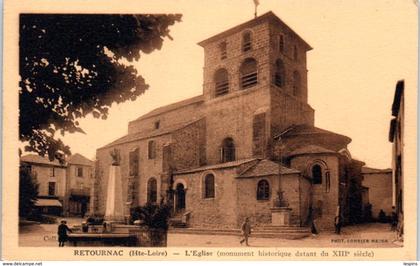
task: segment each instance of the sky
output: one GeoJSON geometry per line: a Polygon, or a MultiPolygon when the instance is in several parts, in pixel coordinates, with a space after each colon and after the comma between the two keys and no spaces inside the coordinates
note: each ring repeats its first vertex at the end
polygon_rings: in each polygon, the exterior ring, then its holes
{"type": "MultiPolygon", "coordinates": [[[[412,0],[389,1],[363,0],[350,1],[332,0],[325,1],[313,0],[298,1],[286,0],[261,0],[257,10],[259,15],[272,11],[314,48],[307,55],[308,79],[308,102],[315,110],[315,126],[348,136],[353,140],[348,149],[354,158],[364,161],[368,166],[378,168],[387,168],[391,166],[391,145],[388,141],[389,122],[391,118],[391,106],[397,80],[405,79],[407,94],[416,96],[417,80],[417,7],[412,0]]],[[[125,6],[121,4],[121,12],[144,13],[183,13],[182,22],[177,23],[170,28],[173,41],[166,39],[161,50],[142,56],[135,65],[150,87],[147,92],[134,101],[112,106],[107,120],[94,119],[91,115],[79,121],[86,134],[67,134],[61,139],[71,147],[73,153],[80,153],[89,158],[95,158],[96,149],[126,134],[129,121],[133,120],[157,107],[202,94],[204,54],[203,49],[196,43],[209,37],[253,18],[254,14],[254,0],[207,1],[201,0],[179,0],[177,1],[150,1],[146,4],[140,1],[132,1],[137,5],[125,6]]],[[[109,12],[105,8],[98,10],[109,12]]]]}

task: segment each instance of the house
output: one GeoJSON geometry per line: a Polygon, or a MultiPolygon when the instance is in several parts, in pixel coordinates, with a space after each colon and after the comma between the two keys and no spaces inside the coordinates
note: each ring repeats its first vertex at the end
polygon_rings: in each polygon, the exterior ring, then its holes
{"type": "Polygon", "coordinates": [[[61,215],[63,210],[63,203],[66,192],[66,166],[59,163],[58,160],[51,161],[47,158],[32,154],[20,156],[21,165],[23,165],[30,168],[32,173],[35,177],[39,186],[38,189],[39,193],[37,202],[34,204],[41,212],[56,215],[61,215]]]}
{"type": "Polygon", "coordinates": [[[395,206],[398,219],[400,234],[403,234],[404,208],[404,194],[403,190],[404,184],[404,125],[405,121],[404,117],[404,81],[402,80],[397,82],[392,107],[392,115],[393,117],[390,123],[389,141],[393,143],[392,152],[392,170],[393,192],[393,206],[395,206]]]}
{"type": "Polygon", "coordinates": [[[371,214],[373,219],[379,219],[379,214],[382,209],[385,215],[390,217],[392,213],[393,201],[392,202],[393,197],[392,170],[390,169],[376,169],[367,167],[363,167],[362,170],[363,179],[362,184],[364,187],[368,188],[368,197],[367,201],[371,206],[371,214]]]}
{"type": "Polygon", "coordinates": [[[68,158],[67,162],[66,177],[67,175],[66,192],[66,205],[65,211],[67,215],[79,215],[83,216],[89,212],[90,193],[92,184],[93,168],[93,162],[80,154],[76,153],[68,158]]]}
{"type": "Polygon", "coordinates": [[[20,159],[21,164],[31,168],[31,171],[34,175],[39,185],[38,201],[34,204],[39,208],[41,212],[49,214],[70,216],[75,215],[81,215],[89,211],[90,191],[92,180],[93,166],[93,162],[81,155],[77,153],[68,158],[64,164],[60,164],[59,160],[50,161],[48,158],[33,154],[22,155],[20,159]]]}

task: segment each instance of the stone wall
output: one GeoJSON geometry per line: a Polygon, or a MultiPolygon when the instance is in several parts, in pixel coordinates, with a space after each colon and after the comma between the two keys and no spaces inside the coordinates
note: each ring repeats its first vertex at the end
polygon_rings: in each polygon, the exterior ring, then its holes
{"type": "Polygon", "coordinates": [[[309,208],[312,201],[312,186],[311,182],[308,178],[301,175],[299,181],[299,185],[300,193],[299,191],[300,197],[300,224],[303,226],[309,226],[308,222],[309,208]]]}
{"type": "MultiPolygon", "coordinates": [[[[152,116],[140,119],[135,120],[130,122],[128,126],[128,134],[132,134],[140,132],[148,132],[152,133],[155,129],[155,122],[159,122],[159,128],[163,128],[162,129],[171,127],[175,125],[181,125],[198,119],[202,117],[202,103],[204,102],[198,100],[194,100],[193,103],[174,108],[170,111],[162,112],[152,116]]],[[[192,99],[188,99],[184,101],[189,101],[192,99]]],[[[167,106],[163,108],[170,107],[167,106]]]]}
{"type": "Polygon", "coordinates": [[[301,215],[305,215],[307,207],[309,182],[301,177],[297,174],[282,175],[280,185],[278,176],[273,176],[246,178],[234,178],[237,174],[234,168],[229,169],[223,169],[211,170],[194,173],[177,174],[175,177],[174,187],[179,183],[186,184],[186,212],[191,211],[191,215],[190,226],[201,228],[239,228],[246,217],[250,217],[252,224],[255,226],[271,224],[271,213],[270,208],[274,207],[274,201],[277,196],[277,192],[281,186],[284,190],[284,196],[289,203],[289,207],[292,208],[292,223],[300,225],[301,219],[301,215]],[[203,182],[205,175],[212,173],[215,177],[215,198],[204,198],[204,187],[203,182]],[[257,185],[259,181],[264,179],[268,181],[270,185],[270,197],[266,200],[257,200],[257,185]],[[300,190],[304,193],[302,195],[298,194],[300,190]]]}
{"type": "Polygon", "coordinates": [[[271,128],[272,130],[271,135],[274,136],[280,133],[290,126],[294,125],[305,124],[314,126],[314,110],[307,104],[298,99],[279,88],[272,86],[270,89],[271,99],[270,103],[271,107],[271,128]]]}
{"type": "MultiPolygon", "coordinates": [[[[267,112],[269,107],[269,99],[268,86],[270,82],[269,59],[269,32],[268,23],[262,23],[238,31],[227,37],[222,40],[217,41],[207,44],[204,48],[205,55],[204,70],[204,81],[203,88],[205,100],[205,112],[207,120],[207,147],[206,151],[208,164],[220,163],[220,150],[223,140],[228,137],[232,138],[235,142],[236,154],[236,159],[252,158],[253,122],[254,114],[259,113],[267,112]],[[240,67],[242,63],[247,58],[254,58],[257,62],[258,83],[255,85],[246,89],[240,88],[240,67]],[[214,74],[219,68],[224,68],[228,71],[229,85],[229,93],[223,96],[215,97],[215,89],[214,74]],[[252,35],[252,49],[245,52],[242,51],[242,39],[243,33],[249,31],[252,35]],[[221,60],[220,45],[221,42],[227,42],[227,58],[221,60]]],[[[267,139],[269,130],[265,130],[261,139],[267,139]]],[[[268,113],[266,119],[268,127],[268,113]]]]}
{"type": "Polygon", "coordinates": [[[309,182],[298,174],[286,174],[288,175],[259,177],[238,179],[237,187],[238,189],[237,195],[238,209],[238,226],[244,221],[245,217],[249,217],[254,225],[264,225],[271,224],[271,210],[277,197],[277,191],[283,191],[283,196],[289,205],[288,207],[292,209],[291,214],[291,223],[299,226],[306,212],[310,186],[308,186],[309,182]],[[267,200],[257,200],[257,185],[260,180],[267,180],[270,185],[270,198],[267,200]]]}
{"type": "Polygon", "coordinates": [[[274,204],[274,200],[276,199],[276,192],[279,186],[279,181],[278,177],[274,176],[269,176],[265,177],[261,177],[245,178],[238,179],[237,188],[237,206],[238,212],[237,223],[239,227],[243,222],[246,217],[249,217],[253,225],[256,226],[264,224],[271,224],[271,213],[270,208],[272,208],[274,204]],[[257,183],[262,180],[267,180],[270,186],[270,196],[268,200],[257,200],[257,183]]]}
{"type": "MultiPolygon", "coordinates": [[[[307,103],[307,94],[308,96],[307,81],[306,50],[307,48],[305,44],[297,38],[296,34],[286,27],[281,27],[276,23],[270,24],[270,41],[271,63],[274,69],[275,62],[277,59],[281,59],[285,68],[285,80],[284,87],[279,89],[296,99],[304,103],[307,103]],[[297,96],[293,96],[293,71],[298,71],[301,78],[301,85],[297,96]],[[284,46],[283,52],[279,49],[279,36],[283,34],[284,46]],[[294,58],[294,47],[297,47],[297,59],[294,58]]],[[[271,75],[275,75],[273,71],[271,75]]]]}
{"type": "MultiPolygon", "coordinates": [[[[233,139],[235,146],[236,159],[242,159],[251,158],[253,153],[253,120],[254,114],[264,112],[269,104],[269,95],[267,90],[257,86],[241,91],[236,94],[216,98],[206,104],[206,119],[207,123],[206,128],[206,151],[207,165],[220,163],[220,151],[224,139],[229,137],[233,139]]],[[[267,136],[268,129],[264,132],[267,136]]]]}
{"type": "Polygon", "coordinates": [[[204,48],[204,53],[205,57],[204,62],[204,82],[203,87],[205,99],[207,101],[215,97],[214,88],[215,90],[214,74],[219,68],[224,68],[228,71],[229,83],[229,91],[230,93],[241,90],[240,87],[240,74],[239,70],[242,63],[246,58],[253,58],[257,60],[258,70],[258,86],[266,86],[270,83],[269,68],[269,30],[268,23],[262,23],[249,28],[247,28],[234,33],[222,40],[220,40],[207,44],[204,48]],[[242,39],[243,33],[249,31],[252,35],[252,49],[245,52],[242,51],[242,39]],[[223,41],[227,43],[227,59],[221,59],[220,45],[223,41]]]}
{"type": "Polygon", "coordinates": [[[61,199],[65,196],[66,182],[66,168],[60,167],[54,167],[54,176],[51,176],[51,170],[53,166],[36,165],[32,164],[31,167],[31,171],[36,173],[37,181],[39,185],[39,196],[49,196],[48,194],[49,182],[55,182],[55,195],[61,199]]]}
{"type": "Polygon", "coordinates": [[[312,184],[312,207],[314,211],[314,215],[318,218],[317,223],[321,229],[334,229],[334,219],[339,201],[339,161],[336,155],[306,155],[302,156],[296,156],[291,161],[291,167],[300,171],[306,176],[311,177],[311,166],[318,163],[322,169],[322,184],[312,184]],[[327,187],[327,173],[329,173],[329,190],[327,187]]]}
{"type": "Polygon", "coordinates": [[[174,188],[180,182],[186,184],[186,211],[191,211],[190,224],[191,227],[220,228],[237,228],[237,211],[236,200],[237,194],[236,185],[236,172],[234,168],[228,168],[211,171],[213,170],[192,173],[180,174],[174,176],[174,188]],[[204,187],[203,183],[204,177],[208,174],[213,174],[215,178],[215,198],[204,198],[204,187]]]}
{"type": "Polygon", "coordinates": [[[93,171],[91,166],[81,165],[76,165],[72,164],[67,166],[67,178],[69,178],[70,183],[70,187],[67,189],[73,189],[90,188],[91,186],[92,171],[93,171]],[[83,171],[83,176],[79,177],[78,175],[77,177],[77,168],[80,168],[79,167],[83,168],[82,173],[83,171]]]}
{"type": "Polygon", "coordinates": [[[372,204],[372,217],[377,218],[379,213],[381,209],[388,215],[390,216],[392,212],[392,174],[391,170],[389,171],[362,173],[363,177],[362,186],[368,187],[369,203],[372,204]]]}
{"type": "Polygon", "coordinates": [[[201,120],[196,122],[172,133],[171,151],[170,162],[174,170],[188,169],[200,166],[206,164],[206,119],[201,120]]]}

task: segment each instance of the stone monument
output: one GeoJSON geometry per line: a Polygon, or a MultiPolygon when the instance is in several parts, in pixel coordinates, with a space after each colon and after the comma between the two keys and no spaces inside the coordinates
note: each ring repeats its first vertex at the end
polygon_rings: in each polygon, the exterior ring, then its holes
{"type": "Polygon", "coordinates": [[[120,155],[119,150],[115,149],[110,152],[112,160],[112,164],[110,165],[108,182],[107,191],[106,205],[105,216],[105,221],[109,223],[124,223],[124,203],[123,198],[120,165],[120,155]]]}

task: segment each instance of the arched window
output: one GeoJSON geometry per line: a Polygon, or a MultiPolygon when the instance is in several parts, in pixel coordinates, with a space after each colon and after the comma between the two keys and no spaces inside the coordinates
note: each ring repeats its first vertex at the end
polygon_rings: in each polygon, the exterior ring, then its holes
{"type": "Polygon", "coordinates": [[[312,171],[312,180],[313,184],[322,184],[322,169],[320,165],[316,164],[312,167],[311,173],[312,171]]]}
{"type": "Polygon", "coordinates": [[[252,49],[252,36],[250,31],[248,31],[243,34],[242,45],[242,49],[244,52],[248,51],[252,49]]]}
{"type": "Polygon", "coordinates": [[[285,70],[283,61],[281,59],[277,59],[275,64],[274,83],[275,85],[279,87],[283,87],[285,83],[285,70]]]}
{"type": "Polygon", "coordinates": [[[216,97],[219,96],[226,94],[229,92],[229,88],[228,73],[226,69],[222,68],[216,71],[214,76],[215,90],[215,95],[216,97]]]}
{"type": "Polygon", "coordinates": [[[298,96],[300,94],[301,86],[301,80],[300,75],[298,71],[294,71],[293,74],[293,94],[294,96],[298,96]]]}
{"type": "Polygon", "coordinates": [[[155,141],[152,140],[148,142],[148,158],[151,159],[155,159],[156,157],[156,145],[155,141]]]}
{"type": "Polygon", "coordinates": [[[257,185],[257,200],[268,200],[270,196],[270,188],[269,184],[267,180],[260,180],[257,185]]]}
{"type": "Polygon", "coordinates": [[[150,178],[147,183],[147,202],[150,203],[156,203],[157,201],[157,182],[155,178],[150,178]]]}
{"type": "Polygon", "coordinates": [[[298,50],[296,45],[295,44],[293,51],[293,57],[296,62],[298,59],[298,50]]]}
{"type": "Polygon", "coordinates": [[[214,198],[215,196],[215,179],[213,174],[208,174],[205,176],[204,183],[204,198],[214,198]]]}
{"type": "Polygon", "coordinates": [[[226,162],[235,161],[235,146],[234,142],[232,138],[227,138],[223,140],[221,151],[221,162],[226,162]]]}
{"type": "Polygon", "coordinates": [[[248,58],[243,61],[243,62],[240,68],[241,81],[241,85],[242,89],[248,88],[253,86],[257,84],[258,83],[257,66],[257,61],[252,58],[248,58]]]}

